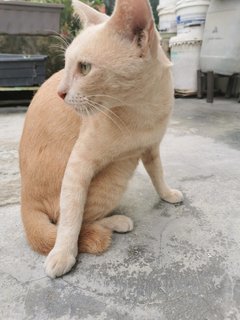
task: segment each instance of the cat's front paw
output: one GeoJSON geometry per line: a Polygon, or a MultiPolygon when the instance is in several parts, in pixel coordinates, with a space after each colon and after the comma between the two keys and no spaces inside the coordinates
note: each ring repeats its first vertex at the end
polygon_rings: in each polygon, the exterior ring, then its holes
{"type": "Polygon", "coordinates": [[[45,262],[44,267],[46,273],[49,277],[54,278],[59,277],[70,271],[73,266],[76,262],[76,259],[73,254],[72,255],[69,251],[61,250],[57,250],[53,249],[49,254],[45,262]]]}
{"type": "Polygon", "coordinates": [[[183,201],[183,195],[181,191],[174,189],[170,189],[167,193],[161,196],[161,198],[165,201],[173,204],[178,203],[184,202],[183,201]]]}

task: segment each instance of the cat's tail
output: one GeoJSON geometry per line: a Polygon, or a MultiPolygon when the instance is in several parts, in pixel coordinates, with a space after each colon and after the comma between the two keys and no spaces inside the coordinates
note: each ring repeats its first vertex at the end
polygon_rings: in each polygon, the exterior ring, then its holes
{"type": "MultiPolygon", "coordinates": [[[[26,210],[22,207],[22,218],[26,234],[27,239],[29,243],[33,250],[38,252],[46,256],[52,249],[54,245],[56,240],[57,230],[57,225],[51,222],[47,214],[43,212],[35,210],[26,210]]],[[[112,230],[103,226],[96,221],[90,224],[83,224],[81,230],[79,238],[79,252],[83,253],[100,254],[107,250],[111,243],[112,230]]]]}

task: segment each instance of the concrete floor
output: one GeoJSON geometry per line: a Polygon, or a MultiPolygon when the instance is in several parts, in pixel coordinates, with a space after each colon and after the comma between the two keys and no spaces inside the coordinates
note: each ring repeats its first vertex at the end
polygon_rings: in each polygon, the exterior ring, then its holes
{"type": "Polygon", "coordinates": [[[181,189],[185,196],[184,204],[180,206],[170,205],[159,200],[142,166],[140,166],[131,182],[119,208],[119,212],[126,212],[135,222],[134,232],[125,235],[115,234],[111,249],[102,256],[80,255],[78,264],[70,274],[55,280],[48,279],[43,272],[44,257],[32,252],[26,243],[19,214],[19,180],[17,148],[25,113],[0,113],[0,204],[0,320],[37,319],[131,320],[215,320],[240,320],[240,125],[240,104],[234,101],[216,100],[214,104],[206,104],[204,100],[186,99],[177,99],[175,111],[170,127],[162,145],[163,158],[167,179],[173,187],[181,189]]]}

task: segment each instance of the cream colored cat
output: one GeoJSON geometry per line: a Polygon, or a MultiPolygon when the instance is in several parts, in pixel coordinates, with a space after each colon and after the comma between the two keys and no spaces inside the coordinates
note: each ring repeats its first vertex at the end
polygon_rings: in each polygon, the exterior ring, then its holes
{"type": "Polygon", "coordinates": [[[61,276],[70,270],[75,263],[78,252],[102,253],[110,244],[112,231],[125,232],[132,230],[134,224],[129,217],[118,215],[107,217],[117,205],[140,159],[142,160],[160,197],[169,202],[174,203],[182,201],[182,192],[169,188],[164,179],[159,153],[159,146],[167,127],[174,101],[170,65],[159,44],[159,38],[154,23],[150,6],[147,0],[117,0],[113,15],[109,18],[78,1],[74,0],[74,9],[84,23],[84,29],[66,50],[66,58],[65,69],[51,77],[41,88],[33,99],[27,114],[20,147],[20,163],[22,182],[22,217],[28,240],[33,249],[48,256],[45,263],[45,272],[51,277],[61,276]]]}

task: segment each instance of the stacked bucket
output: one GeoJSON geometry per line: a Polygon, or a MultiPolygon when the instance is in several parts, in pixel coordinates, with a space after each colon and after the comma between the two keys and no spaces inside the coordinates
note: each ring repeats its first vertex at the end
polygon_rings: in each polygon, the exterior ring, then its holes
{"type": "Polygon", "coordinates": [[[162,41],[162,45],[165,52],[168,56],[170,56],[169,43],[170,38],[176,36],[177,32],[176,10],[176,6],[177,0],[160,0],[158,8],[157,7],[159,18],[159,30],[161,35],[162,41]]]}
{"type": "Polygon", "coordinates": [[[211,0],[180,0],[176,1],[170,0],[160,0],[160,3],[158,7],[159,19],[159,28],[162,38],[165,39],[170,38],[169,45],[171,51],[170,55],[173,63],[173,67],[174,85],[176,93],[183,95],[191,95],[197,93],[197,71],[200,67],[200,54],[207,11],[211,0]]]}

